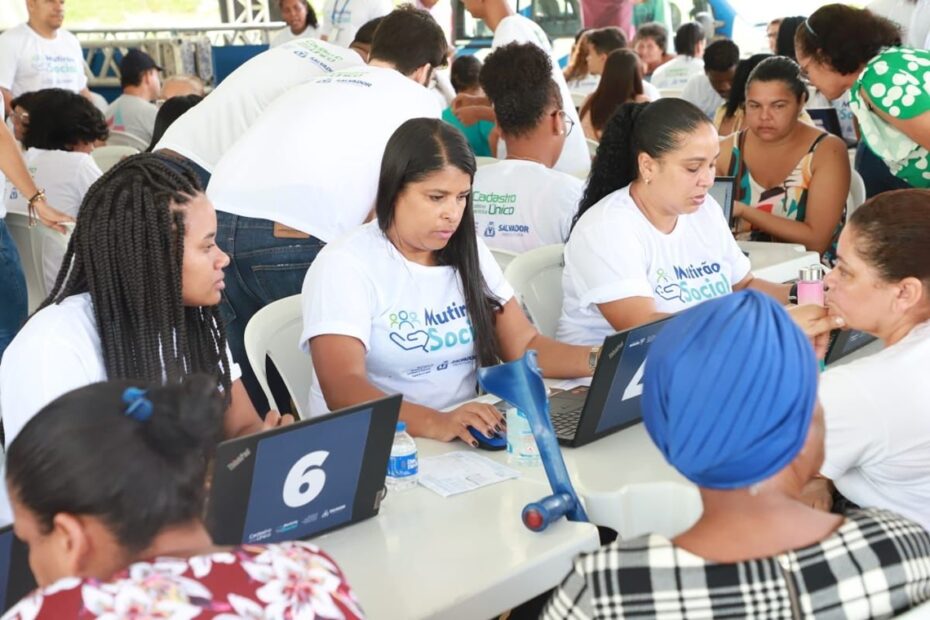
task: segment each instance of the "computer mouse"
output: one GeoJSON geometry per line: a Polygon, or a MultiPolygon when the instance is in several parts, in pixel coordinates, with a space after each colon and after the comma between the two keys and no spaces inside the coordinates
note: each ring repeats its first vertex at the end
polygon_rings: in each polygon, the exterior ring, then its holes
{"type": "Polygon", "coordinates": [[[497,451],[506,449],[507,445],[506,435],[502,433],[495,433],[489,438],[472,426],[469,426],[468,429],[471,435],[474,437],[478,444],[477,448],[492,451],[497,451]]]}

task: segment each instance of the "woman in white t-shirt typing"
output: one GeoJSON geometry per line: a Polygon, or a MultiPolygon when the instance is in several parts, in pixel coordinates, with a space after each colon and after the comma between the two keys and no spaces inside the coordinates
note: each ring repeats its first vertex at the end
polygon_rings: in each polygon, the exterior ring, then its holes
{"type": "Polygon", "coordinates": [[[613,332],[653,321],[702,301],[751,286],[787,302],[789,287],[753,279],[748,259],[735,243],[719,205],[707,194],[715,179],[715,165],[719,152],[717,132],[701,110],[681,99],[669,98],[647,104],[624,104],[609,122],[602,137],[571,235],[565,249],[563,280],[563,307],[557,338],[576,344],[594,344],[613,332]]]}
{"type": "MultiPolygon", "coordinates": [[[[216,245],[216,215],[190,168],[159,155],[141,154],[122,160],[88,189],[53,291],[8,347],[0,365],[0,401],[6,446],[42,407],[67,391],[111,378],[173,383],[196,371],[216,377],[226,401],[225,433],[229,437],[262,430],[262,423],[239,380],[240,373],[226,346],[225,330],[217,312],[223,286],[223,269],[230,260],[216,245]]],[[[275,412],[266,417],[265,424],[272,427],[280,421],[275,412]]]]}
{"type": "Polygon", "coordinates": [[[881,193],[855,210],[839,238],[837,267],[826,276],[827,305],[831,313],[841,316],[849,328],[861,330],[881,339],[887,348],[877,353],[822,373],[818,394],[824,409],[826,428],[826,457],[820,471],[824,477],[811,482],[807,491],[818,504],[829,506],[834,485],[845,498],[863,507],[877,507],[897,512],[930,528],[930,424],[926,387],[927,372],[930,362],[930,192],[910,189],[881,193]]]}
{"type": "Polygon", "coordinates": [[[474,403],[459,405],[476,395],[476,367],[519,358],[529,349],[537,349],[544,374],[553,377],[590,376],[599,350],[568,346],[541,336],[526,318],[487,247],[476,239],[470,194],[476,163],[464,137],[455,128],[434,119],[413,119],[400,126],[387,143],[381,169],[376,205],[377,221],[366,224],[322,250],[308,272],[303,288],[304,328],[301,341],[311,352],[316,370],[311,395],[311,412],[315,415],[396,392],[404,394],[401,416],[413,434],[448,441],[458,437],[475,446],[467,426],[489,435],[503,426],[500,415],[492,406],[474,403]]]}

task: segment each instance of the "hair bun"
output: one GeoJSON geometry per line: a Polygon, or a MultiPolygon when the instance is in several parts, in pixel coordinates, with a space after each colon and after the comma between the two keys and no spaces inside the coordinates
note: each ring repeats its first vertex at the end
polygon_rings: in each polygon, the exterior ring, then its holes
{"type": "Polygon", "coordinates": [[[192,375],[180,383],[151,388],[146,395],[152,404],[152,415],[140,426],[145,440],[153,450],[162,455],[170,462],[182,460],[190,456],[200,457],[222,438],[222,422],[225,411],[224,402],[215,378],[204,375],[192,375]]]}

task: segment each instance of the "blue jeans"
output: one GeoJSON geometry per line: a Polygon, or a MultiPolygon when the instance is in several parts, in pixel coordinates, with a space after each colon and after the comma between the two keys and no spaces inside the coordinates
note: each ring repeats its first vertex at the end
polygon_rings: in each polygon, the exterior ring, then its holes
{"type": "Polygon", "coordinates": [[[27,318],[28,310],[28,300],[26,283],[24,273],[18,252],[4,220],[0,217],[0,291],[2,291],[2,301],[0,301],[0,359],[5,350],[27,318]]]}
{"type": "Polygon", "coordinates": [[[884,192],[899,189],[907,189],[911,187],[908,183],[892,174],[886,163],[868,147],[863,139],[858,144],[855,157],[855,169],[863,179],[866,189],[866,197],[870,198],[884,192]]]}
{"type": "Polygon", "coordinates": [[[238,216],[218,211],[217,244],[230,256],[231,262],[225,270],[225,289],[221,306],[221,313],[226,325],[228,341],[234,360],[241,366],[243,383],[253,403],[261,415],[270,407],[246,358],[243,338],[246,325],[256,312],[271,302],[300,293],[307,270],[325,243],[314,237],[298,239],[274,237],[274,221],[238,216]]]}

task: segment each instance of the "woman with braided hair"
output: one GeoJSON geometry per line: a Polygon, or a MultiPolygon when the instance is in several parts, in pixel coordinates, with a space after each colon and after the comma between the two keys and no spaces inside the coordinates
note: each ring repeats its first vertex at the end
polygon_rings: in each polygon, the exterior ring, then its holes
{"type": "MultiPolygon", "coordinates": [[[[96,381],[125,379],[175,383],[195,371],[216,376],[227,405],[224,428],[226,437],[257,432],[264,427],[239,380],[239,367],[231,360],[218,310],[223,285],[223,270],[230,258],[215,245],[216,215],[192,170],[159,155],[141,154],[122,160],[88,190],[56,283],[50,295],[9,346],[0,366],[0,406],[7,445],[40,408],[65,392],[96,381]]],[[[265,427],[276,426],[282,419],[274,411],[265,418],[265,427]]]]}

